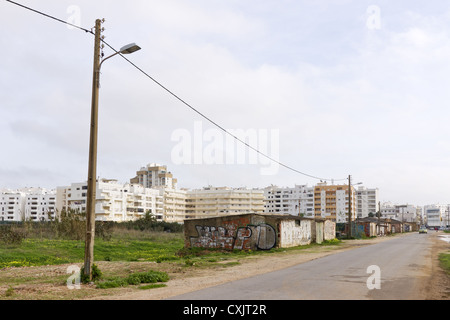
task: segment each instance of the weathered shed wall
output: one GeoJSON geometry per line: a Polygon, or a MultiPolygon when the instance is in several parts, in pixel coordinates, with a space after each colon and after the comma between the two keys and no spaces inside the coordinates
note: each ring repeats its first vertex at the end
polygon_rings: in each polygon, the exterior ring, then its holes
{"type": "Polygon", "coordinates": [[[336,223],[330,220],[325,220],[324,223],[324,240],[332,240],[336,238],[336,223]]]}
{"type": "Polygon", "coordinates": [[[312,226],[312,220],[285,220],[280,222],[280,247],[284,248],[293,247],[297,246],[310,244],[312,240],[312,234],[311,230],[312,226]]]}
{"type": "Polygon", "coordinates": [[[324,222],[322,221],[317,221],[316,219],[315,224],[315,233],[316,231],[315,242],[319,244],[320,244],[323,242],[324,238],[324,222]]]}
{"type": "Polygon", "coordinates": [[[267,250],[277,246],[277,232],[276,225],[269,224],[264,217],[256,215],[238,215],[236,216],[227,216],[205,219],[185,220],[184,226],[185,230],[185,247],[217,248],[231,250],[235,249],[244,250],[267,250]]]}
{"type": "Polygon", "coordinates": [[[276,247],[280,247],[284,248],[309,244],[317,240],[315,235],[320,234],[320,243],[325,239],[335,238],[335,224],[329,225],[321,220],[319,228],[316,221],[310,219],[287,216],[264,215],[254,214],[246,214],[244,215],[235,215],[209,218],[203,219],[185,220],[184,224],[185,234],[185,247],[192,247],[215,248],[230,250],[236,249],[241,250],[268,250],[276,247]]]}

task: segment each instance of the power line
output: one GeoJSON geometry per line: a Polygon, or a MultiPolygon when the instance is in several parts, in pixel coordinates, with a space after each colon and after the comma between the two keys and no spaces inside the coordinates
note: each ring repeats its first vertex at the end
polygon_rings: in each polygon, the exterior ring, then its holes
{"type": "Polygon", "coordinates": [[[123,55],[121,54],[109,44],[106,41],[102,40],[104,44],[117,53],[124,59],[147,77],[153,81],[159,86],[175,98],[195,112],[215,126],[238,141],[254,151],[275,163],[276,163],[285,168],[308,177],[313,178],[319,180],[332,181],[330,180],[338,181],[347,180],[345,179],[327,179],[318,177],[302,172],[268,156],[238,137],[234,135],[217,123],[208,117],[181,98],[143,70],[123,55]]]}
{"type": "MultiPolygon", "coordinates": [[[[218,128],[253,151],[273,162],[287,169],[305,176],[315,179],[325,181],[342,181],[347,179],[340,179],[322,178],[305,173],[283,163],[265,154],[238,137],[234,135],[220,125],[204,114],[195,108],[187,102],[154,78],[145,71],[123,55],[112,46],[103,39],[101,41],[112,50],[119,55],[130,64],[159,86],[164,90],[193,111],[218,128]]],[[[31,11],[37,13],[46,17],[73,27],[91,34],[95,34],[90,30],[86,29],[50,15],[18,3],[10,0],[6,0],[6,1],[31,11]]]]}
{"type": "Polygon", "coordinates": [[[31,8],[24,5],[10,0],[6,0],[6,1],[21,7],[26,9],[44,16],[57,21],[73,27],[84,31],[88,33],[95,34],[90,30],[86,29],[76,25],[60,19],[50,15],[37,10],[31,8]]]}

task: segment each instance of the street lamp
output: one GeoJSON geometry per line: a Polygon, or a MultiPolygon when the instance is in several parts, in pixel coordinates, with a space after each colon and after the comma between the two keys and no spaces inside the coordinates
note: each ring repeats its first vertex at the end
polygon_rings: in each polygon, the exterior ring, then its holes
{"type": "Polygon", "coordinates": [[[102,27],[101,29],[102,20],[97,19],[95,29],[94,61],[93,72],[92,102],[91,107],[90,145],[89,152],[88,187],[87,193],[86,210],[86,235],[85,250],[84,271],[84,275],[88,277],[92,281],[92,266],[94,259],[95,216],[96,182],[97,152],[98,118],[98,108],[100,81],[100,69],[102,64],[108,59],[118,54],[130,54],[142,49],[134,43],[124,46],[119,51],[108,57],[100,61],[100,53],[101,37],[102,27]]]}
{"type": "Polygon", "coordinates": [[[100,69],[103,63],[107,60],[117,55],[118,54],[130,54],[140,50],[141,48],[137,45],[134,43],[132,43],[122,47],[119,51],[107,57],[102,60],[99,66],[99,70],[100,69]]]}

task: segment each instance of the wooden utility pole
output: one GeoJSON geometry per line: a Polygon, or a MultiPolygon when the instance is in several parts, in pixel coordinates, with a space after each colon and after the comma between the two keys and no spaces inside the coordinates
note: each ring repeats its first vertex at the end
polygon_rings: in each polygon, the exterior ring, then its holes
{"type": "Polygon", "coordinates": [[[349,175],[348,179],[349,183],[348,188],[348,239],[351,239],[352,231],[352,226],[351,207],[352,209],[351,202],[352,202],[351,195],[351,175],[349,175]]]}
{"type": "Polygon", "coordinates": [[[92,267],[94,259],[95,218],[96,181],[97,153],[98,118],[98,110],[100,74],[100,64],[101,26],[102,21],[97,18],[95,28],[94,60],[93,71],[92,98],[91,111],[90,141],[89,154],[89,160],[86,213],[86,233],[84,271],[84,275],[89,277],[89,280],[92,280],[92,267]]]}
{"type": "Polygon", "coordinates": [[[381,213],[381,205],[379,200],[378,205],[379,206],[378,210],[379,208],[378,213],[378,223],[377,221],[378,228],[377,233],[378,235],[381,234],[381,227],[380,223],[381,213]]]}

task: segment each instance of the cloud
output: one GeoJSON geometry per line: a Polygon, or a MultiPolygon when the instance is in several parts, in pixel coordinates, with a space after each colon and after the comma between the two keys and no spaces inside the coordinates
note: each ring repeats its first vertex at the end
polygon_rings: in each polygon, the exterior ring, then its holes
{"type": "MultiPolygon", "coordinates": [[[[367,5],[351,1],[328,2],[260,1],[219,3],[208,1],[155,1],[133,1],[131,6],[112,1],[79,2],[81,22],[85,27],[92,26],[95,19],[105,17],[106,40],[117,48],[129,42],[137,42],[143,49],[129,58],[184,100],[227,129],[280,129],[280,160],[303,172],[328,178],[344,178],[349,174],[359,177],[368,187],[380,187],[380,193],[404,200],[409,193],[413,202],[424,191],[420,178],[431,183],[427,177],[436,177],[438,167],[441,177],[449,177],[450,173],[440,161],[450,158],[446,138],[450,133],[446,123],[449,113],[446,103],[449,99],[447,58],[450,54],[448,13],[441,11],[423,13],[413,4],[380,4],[382,24],[378,31],[366,28],[367,5]],[[418,172],[418,179],[410,178],[418,172]]],[[[18,172],[19,168],[48,168],[51,183],[67,168],[66,180],[83,181],[86,175],[92,76],[92,36],[3,4],[7,16],[0,24],[2,47],[10,43],[19,49],[16,54],[0,53],[0,82],[5,90],[0,92],[2,117],[0,132],[13,152],[8,159],[2,159],[2,166],[12,172],[18,172]],[[32,150],[38,157],[25,157],[25,150],[32,150]],[[27,23],[19,23],[21,16],[27,23]]],[[[200,188],[204,184],[261,186],[273,184],[288,185],[317,182],[285,169],[271,177],[261,177],[258,166],[172,166],[170,155],[172,147],[171,134],[178,129],[192,130],[195,121],[203,121],[205,129],[214,127],[118,56],[103,65],[101,80],[99,130],[99,174],[122,181],[133,177],[138,168],[150,162],[166,163],[182,184],[200,188]]],[[[66,18],[69,1],[61,1],[57,6],[39,4],[41,10],[66,18]]],[[[442,179],[437,190],[445,190],[448,179],[442,179]]],[[[0,175],[1,180],[12,181],[4,170],[0,175]]],[[[17,179],[28,185],[26,176],[18,175],[17,179]]]]}

